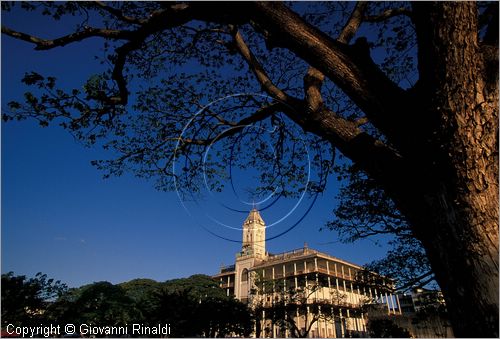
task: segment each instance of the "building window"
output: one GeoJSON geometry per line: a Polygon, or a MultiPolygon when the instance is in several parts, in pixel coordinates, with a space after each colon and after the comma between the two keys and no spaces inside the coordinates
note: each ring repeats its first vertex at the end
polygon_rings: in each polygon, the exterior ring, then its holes
{"type": "Polygon", "coordinates": [[[245,268],[245,270],[244,268],[241,274],[241,281],[243,282],[247,282],[248,280],[248,269],[245,268]]]}

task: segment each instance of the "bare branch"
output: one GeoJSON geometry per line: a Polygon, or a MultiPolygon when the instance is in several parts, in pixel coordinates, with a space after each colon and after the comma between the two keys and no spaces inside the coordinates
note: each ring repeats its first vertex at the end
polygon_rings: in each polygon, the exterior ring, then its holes
{"type": "Polygon", "coordinates": [[[434,279],[434,275],[432,271],[428,271],[413,279],[406,284],[402,286],[399,287],[398,290],[403,291],[404,291],[412,287],[418,283],[422,281],[426,278],[431,277],[431,279],[427,279],[425,280],[425,284],[420,284],[418,285],[422,286],[426,284],[434,279]]]}
{"type": "MultiPolygon", "coordinates": [[[[273,103],[266,106],[262,107],[250,116],[242,119],[236,122],[232,122],[224,120],[224,124],[235,127],[225,131],[224,133],[218,134],[215,138],[199,139],[179,139],[182,144],[191,144],[203,146],[204,145],[209,145],[217,141],[228,137],[234,135],[242,129],[249,125],[266,119],[275,113],[284,109],[284,105],[281,103],[273,103]]],[[[213,112],[210,116],[214,116],[213,112]]],[[[215,118],[219,120],[216,116],[215,118]]]]}
{"type": "Polygon", "coordinates": [[[320,109],[323,105],[323,101],[321,93],[321,88],[325,77],[320,71],[313,67],[309,67],[304,79],[305,99],[308,104],[308,109],[311,111],[316,111],[320,109]]]}
{"type": "Polygon", "coordinates": [[[360,118],[355,121],[356,126],[360,127],[361,126],[369,122],[369,120],[366,116],[361,118],[360,118]]]}
{"type": "Polygon", "coordinates": [[[109,98],[108,102],[114,105],[119,104],[126,105],[128,101],[128,94],[127,83],[123,74],[123,70],[126,60],[127,55],[132,51],[138,49],[142,45],[143,39],[131,41],[116,49],[117,55],[112,74],[112,79],[116,81],[119,91],[119,96],[109,98]]]}
{"type": "Polygon", "coordinates": [[[348,44],[355,34],[361,24],[363,20],[365,11],[368,5],[368,2],[363,1],[357,2],[355,7],[348,21],[342,30],[337,40],[337,41],[348,44]]]}
{"type": "Polygon", "coordinates": [[[281,100],[285,102],[290,101],[289,96],[280,89],[273,83],[264,69],[255,56],[249,48],[245,42],[239,31],[234,27],[232,27],[232,33],[234,44],[236,48],[240,54],[245,60],[261,85],[264,90],[269,94],[275,98],[281,100]]]}
{"type": "Polygon", "coordinates": [[[44,39],[31,35],[13,30],[5,26],[2,26],[2,33],[17,39],[26,41],[36,45],[35,50],[48,50],[57,47],[61,47],[71,43],[81,41],[91,37],[99,37],[116,40],[129,40],[133,38],[134,34],[132,31],[124,30],[116,30],[106,29],[87,27],[82,31],[77,32],[57,38],[52,40],[44,39]]]}
{"type": "MultiPolygon", "coordinates": [[[[323,100],[321,94],[321,87],[325,77],[321,72],[314,67],[310,66],[304,78],[305,96],[310,109],[314,111],[320,108],[323,104],[323,100]]],[[[363,15],[367,7],[367,2],[362,1],[357,3],[348,21],[345,25],[337,39],[338,42],[348,44],[358,29],[362,22],[363,15]]]]}

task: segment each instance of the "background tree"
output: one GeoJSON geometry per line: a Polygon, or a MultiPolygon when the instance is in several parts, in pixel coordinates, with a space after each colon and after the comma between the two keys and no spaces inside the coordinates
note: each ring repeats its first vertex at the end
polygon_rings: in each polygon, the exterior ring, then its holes
{"type": "Polygon", "coordinates": [[[59,309],[58,320],[64,320],[69,323],[80,324],[92,324],[96,326],[125,326],[130,323],[140,323],[143,319],[139,310],[133,300],[127,295],[125,290],[118,285],[114,285],[108,282],[96,282],[73,290],[67,295],[58,300],[55,306],[59,309]]]}
{"type": "Polygon", "coordinates": [[[194,275],[188,278],[170,280],[164,283],[161,291],[157,293],[152,301],[154,305],[151,312],[147,317],[147,321],[152,324],[163,323],[175,324],[171,329],[172,337],[193,337],[197,336],[214,337],[223,337],[232,335],[243,336],[249,336],[253,330],[253,322],[250,311],[246,305],[237,300],[232,296],[226,296],[225,292],[211,277],[204,275],[194,275]]]}
{"type": "Polygon", "coordinates": [[[133,280],[126,282],[118,284],[118,286],[124,290],[126,295],[134,301],[135,306],[137,310],[140,314],[139,318],[146,322],[151,316],[154,311],[155,302],[157,295],[161,292],[163,284],[154,280],[150,279],[133,279],[133,280]]]}
{"type": "Polygon", "coordinates": [[[199,274],[187,278],[175,279],[160,283],[150,279],[136,279],[116,285],[106,282],[97,282],[76,288],[69,289],[61,282],[48,279],[46,275],[39,273],[33,278],[28,279],[24,276],[16,276],[11,272],[2,275],[2,326],[10,323],[21,326],[38,326],[42,324],[91,324],[97,326],[126,326],[133,323],[140,323],[151,326],[162,324],[171,324],[171,335],[175,337],[225,337],[233,335],[248,337],[253,331],[253,319],[250,311],[246,305],[226,294],[211,277],[199,274]]]}
{"type": "Polygon", "coordinates": [[[356,166],[344,164],[335,167],[336,173],[342,184],[338,197],[339,202],[334,210],[335,219],[327,223],[326,227],[335,231],[339,234],[340,240],[347,243],[355,242],[361,239],[390,236],[388,243],[390,247],[386,257],[366,265],[367,272],[361,278],[366,278],[371,270],[394,279],[397,285],[396,287],[403,292],[410,290],[414,287],[419,287],[435,285],[434,275],[425,252],[420,241],[413,236],[409,225],[404,215],[399,213],[394,203],[376,182],[365,174],[356,166]]]}
{"type": "MultiPolygon", "coordinates": [[[[297,165],[305,162],[295,146],[300,139],[315,147],[314,165],[321,169],[309,188],[320,192],[332,165],[328,160],[337,149],[384,190],[409,225],[411,236],[420,242],[437,281],[445,296],[455,334],[459,336],[498,336],[498,3],[391,3],[357,4],[335,3],[292,4],[255,2],[241,4],[163,3],[23,3],[24,8],[60,19],[66,14],[82,15],[82,24],[74,31],[54,39],[45,39],[2,26],[3,34],[32,43],[40,51],[95,37],[105,40],[110,71],[90,77],[83,89],[65,90],[56,88],[55,78],[29,72],[22,81],[35,87],[34,93],[26,93],[25,103],[10,102],[11,113],[3,114],[4,121],[29,117],[38,119],[42,126],[56,120],[80,139],[90,143],[106,140],[104,146],[119,152],[118,158],[94,163],[110,175],[118,175],[129,169],[144,177],[156,177],[160,188],[196,190],[202,166],[210,167],[209,183],[217,188],[224,174],[223,168],[243,153],[233,149],[249,124],[278,132],[266,137],[278,152],[278,157],[263,151],[263,138],[254,137],[248,146],[252,155],[238,157],[242,164],[266,164],[262,178],[262,192],[278,186],[284,195],[299,191],[297,181],[303,178],[297,165]],[[205,104],[228,95],[257,91],[266,94],[270,100],[243,95],[207,108],[205,104]],[[203,163],[203,153],[214,141],[220,149],[219,158],[203,163]],[[298,138],[293,132],[292,125],[297,125],[304,133],[298,138]],[[177,172],[171,170],[176,162],[183,164],[177,172]],[[148,88],[141,88],[139,80],[147,80],[148,88]]],[[[1,3],[5,11],[11,7],[10,3],[1,3]]]]}
{"type": "Polygon", "coordinates": [[[410,333],[405,329],[401,327],[396,324],[390,319],[375,319],[369,321],[367,325],[368,331],[371,337],[384,338],[411,338],[410,333]]]}
{"type": "Polygon", "coordinates": [[[8,323],[18,326],[30,326],[48,322],[47,315],[47,311],[55,300],[67,291],[67,286],[59,281],[56,281],[39,272],[32,279],[25,276],[17,276],[12,272],[2,274],[1,280],[2,308],[2,327],[5,327],[8,323]]]}

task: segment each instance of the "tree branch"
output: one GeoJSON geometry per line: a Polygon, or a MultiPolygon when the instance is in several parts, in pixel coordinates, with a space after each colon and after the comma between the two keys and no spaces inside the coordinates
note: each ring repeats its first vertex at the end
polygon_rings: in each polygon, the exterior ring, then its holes
{"type": "Polygon", "coordinates": [[[416,284],[417,283],[428,277],[432,277],[432,279],[431,280],[427,280],[426,283],[427,283],[433,279],[434,278],[433,275],[434,275],[432,271],[427,271],[421,275],[417,277],[416,277],[406,284],[398,288],[398,290],[403,291],[404,291],[410,288],[416,284]]]}
{"type": "Polygon", "coordinates": [[[112,79],[115,80],[119,90],[119,95],[112,97],[107,100],[109,104],[116,105],[118,104],[125,105],[128,103],[128,95],[127,82],[123,74],[123,69],[125,65],[127,55],[132,51],[140,48],[142,44],[143,40],[139,39],[127,43],[116,49],[116,58],[112,74],[112,79]]]}
{"type": "MultiPolygon", "coordinates": [[[[131,40],[117,49],[117,57],[113,71],[113,78],[119,87],[120,95],[104,102],[111,104],[126,104],[128,97],[126,80],[122,74],[127,55],[132,51],[139,48],[146,37],[161,30],[182,25],[194,19],[219,22],[236,22],[248,20],[251,16],[259,24],[281,39],[285,46],[337,83],[367,114],[373,116],[377,126],[394,134],[393,123],[401,121],[400,111],[393,108],[394,98],[402,98],[404,92],[383,75],[374,64],[366,63],[366,59],[352,53],[352,49],[344,44],[333,40],[305,22],[295,13],[281,3],[265,3],[245,4],[244,11],[236,5],[210,6],[198,3],[176,3],[152,13],[149,19],[134,32],[131,40]]],[[[386,145],[365,133],[354,124],[338,116],[332,111],[324,109],[310,116],[304,113],[309,112],[304,101],[288,95],[274,85],[262,66],[245,43],[238,31],[233,30],[233,38],[239,52],[247,62],[264,89],[274,97],[286,103],[291,107],[283,107],[283,112],[306,130],[328,140],[354,161],[365,165],[367,172],[378,177],[382,175],[386,177],[402,168],[396,164],[402,159],[397,153],[386,145]]],[[[343,39],[349,39],[360,22],[360,13],[364,6],[358,4],[342,35],[343,39]]],[[[79,33],[71,38],[60,39],[56,41],[67,43],[102,33],[101,31],[91,31],[84,34],[79,33]]],[[[17,36],[17,38],[27,38],[30,42],[44,45],[40,41],[24,36],[17,36]]],[[[119,36],[115,31],[111,36],[119,36]]]]}
{"type": "MultiPolygon", "coordinates": [[[[305,78],[306,88],[310,91],[306,92],[307,102],[290,96],[278,89],[271,81],[263,68],[250,51],[239,33],[236,30],[233,34],[237,49],[247,62],[264,89],[274,97],[286,102],[291,107],[284,107],[284,113],[303,128],[331,142],[354,161],[362,163],[368,166],[367,172],[373,175],[377,172],[377,176],[382,175],[382,167],[393,165],[400,161],[399,156],[386,145],[363,132],[356,124],[338,116],[333,112],[327,109],[316,111],[322,104],[320,90],[323,74],[314,68],[310,68],[305,78]],[[381,167],[375,155],[383,153],[382,160],[385,165],[381,167]],[[366,161],[369,157],[372,160],[366,161]],[[311,112],[315,114],[306,114],[311,112]]],[[[394,165],[393,170],[400,167],[394,165]]]]}
{"type": "Polygon", "coordinates": [[[401,7],[402,8],[390,9],[389,9],[377,15],[365,15],[363,19],[363,20],[367,22],[380,22],[396,16],[403,15],[405,15],[411,18],[412,16],[412,11],[407,8],[401,7]]]}
{"type": "Polygon", "coordinates": [[[322,72],[338,85],[365,113],[370,119],[374,126],[381,130],[393,144],[400,146],[409,144],[414,141],[402,127],[406,125],[412,116],[408,110],[408,102],[412,101],[408,93],[399,87],[386,76],[370,58],[368,49],[363,49],[360,43],[348,46],[332,39],[313,26],[304,21],[301,17],[281,3],[267,2],[256,2],[255,7],[255,14],[253,20],[261,27],[265,28],[273,38],[281,46],[289,49],[301,58],[322,72]],[[401,114],[406,110],[408,114],[401,114]]]}
{"type": "Polygon", "coordinates": [[[325,77],[323,73],[313,67],[309,67],[307,72],[304,77],[304,81],[305,99],[308,105],[308,111],[315,112],[323,107],[323,101],[321,93],[321,88],[325,77]]]}
{"type": "Polygon", "coordinates": [[[363,20],[366,9],[369,2],[361,1],[356,3],[356,5],[348,21],[342,30],[337,40],[342,43],[347,44],[349,43],[359,28],[363,20]]]}
{"type": "Polygon", "coordinates": [[[181,139],[181,143],[186,144],[191,144],[203,146],[204,145],[210,145],[215,142],[221,139],[226,138],[235,134],[241,129],[249,125],[266,119],[276,112],[283,110],[285,105],[279,103],[273,103],[259,109],[255,113],[248,117],[242,119],[236,122],[232,122],[226,121],[226,125],[232,126],[233,128],[226,130],[223,134],[218,134],[215,138],[199,139],[181,139]]]}
{"type": "MultiPolygon", "coordinates": [[[[321,94],[321,89],[324,78],[324,74],[315,68],[310,66],[304,78],[305,98],[309,105],[309,107],[313,112],[319,109],[323,104],[323,100],[321,94]]],[[[361,24],[364,13],[367,7],[367,2],[357,2],[355,7],[349,19],[343,28],[337,40],[342,43],[348,44],[358,29],[361,24]]]]}
{"type": "MultiPolygon", "coordinates": [[[[124,15],[122,11],[118,9],[111,6],[106,5],[106,3],[102,1],[94,1],[98,8],[100,8],[105,11],[111,14],[118,19],[122,21],[127,23],[141,25],[139,24],[143,24],[147,21],[145,20],[132,17],[124,15]]],[[[109,3],[113,3],[111,2],[106,2],[109,3]]]]}
{"type": "MultiPolygon", "coordinates": [[[[263,68],[249,49],[238,31],[233,30],[233,36],[236,47],[247,63],[263,87],[270,95],[287,103],[291,107],[284,107],[284,113],[306,130],[312,132],[330,142],[353,160],[361,162],[369,166],[367,172],[374,174],[379,170],[378,176],[382,175],[381,164],[376,164],[375,154],[384,153],[383,162],[387,165],[394,165],[401,160],[395,152],[379,141],[360,130],[356,124],[338,116],[330,110],[324,110],[316,111],[322,104],[320,89],[324,74],[314,68],[310,68],[305,79],[306,94],[307,102],[290,96],[282,91],[274,85],[263,68]],[[311,111],[315,114],[303,114],[311,111]],[[371,158],[368,165],[367,158],[371,158]]],[[[360,25],[359,17],[362,6],[357,6],[356,23],[349,21],[348,25],[352,31],[353,26],[360,25]]],[[[344,39],[350,37],[346,32],[344,39]]],[[[393,170],[400,167],[394,166],[393,170]]]]}
{"type": "Polygon", "coordinates": [[[231,28],[231,32],[233,39],[234,44],[237,50],[247,63],[261,85],[264,90],[271,96],[284,102],[290,102],[290,97],[284,92],[275,85],[269,77],[263,67],[249,48],[245,42],[239,31],[233,26],[231,28]]]}
{"type": "Polygon", "coordinates": [[[81,41],[91,37],[102,37],[107,39],[120,40],[129,40],[133,38],[134,34],[132,31],[122,30],[114,30],[97,28],[87,27],[82,31],[77,32],[57,38],[52,40],[44,39],[31,35],[13,30],[5,26],[2,26],[2,33],[17,39],[32,43],[36,45],[35,50],[48,50],[57,47],[61,47],[71,43],[81,41]]]}

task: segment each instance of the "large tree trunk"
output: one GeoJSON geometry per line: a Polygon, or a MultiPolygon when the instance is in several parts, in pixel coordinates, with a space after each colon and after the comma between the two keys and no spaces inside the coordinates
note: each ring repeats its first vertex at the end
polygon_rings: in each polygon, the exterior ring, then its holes
{"type": "Polygon", "coordinates": [[[498,263],[498,88],[497,77],[485,76],[485,67],[477,35],[477,14],[475,4],[464,3],[415,4],[415,22],[418,34],[420,84],[417,95],[425,110],[437,123],[426,140],[427,166],[432,170],[432,177],[424,179],[421,202],[414,205],[423,207],[422,211],[409,212],[415,232],[423,243],[439,284],[444,293],[455,335],[461,337],[498,337],[498,298],[498,263]]]}

